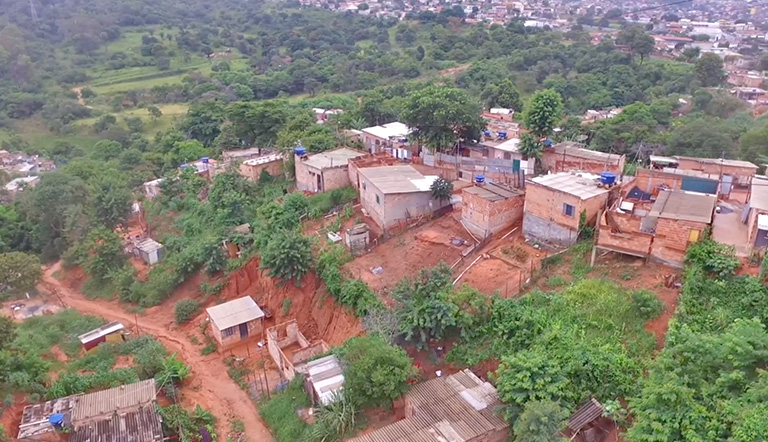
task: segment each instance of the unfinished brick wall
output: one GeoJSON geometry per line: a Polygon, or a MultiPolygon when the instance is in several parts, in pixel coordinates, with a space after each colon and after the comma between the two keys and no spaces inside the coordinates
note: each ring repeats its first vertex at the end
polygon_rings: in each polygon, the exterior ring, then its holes
{"type": "Polygon", "coordinates": [[[606,223],[606,219],[601,220],[597,234],[597,245],[620,251],[626,252],[637,255],[645,256],[649,255],[653,239],[653,235],[641,232],[640,229],[642,218],[634,215],[611,211],[605,215],[610,218],[610,223],[606,223]]]}
{"type": "Polygon", "coordinates": [[[283,160],[277,160],[270,162],[256,165],[252,165],[241,163],[239,168],[241,176],[251,181],[258,181],[261,175],[262,170],[266,170],[266,172],[273,176],[279,176],[283,174],[283,160]]]}
{"type": "Polygon", "coordinates": [[[689,236],[691,230],[698,230],[702,232],[708,227],[707,223],[659,218],[656,227],[656,232],[651,251],[652,259],[659,261],[672,266],[682,267],[686,251],[689,244],[689,236]]]}
{"type": "Polygon", "coordinates": [[[592,160],[566,154],[558,153],[554,151],[545,149],[542,154],[542,168],[553,173],[560,172],[566,172],[576,170],[597,174],[604,172],[611,172],[619,175],[623,174],[625,159],[623,155],[619,160],[610,162],[592,160]]]}
{"type": "Polygon", "coordinates": [[[680,190],[681,188],[683,176],[650,169],[638,169],[636,176],[635,185],[641,190],[648,193],[654,193],[654,190],[663,184],[672,190],[680,190]]]}
{"type": "Polygon", "coordinates": [[[524,195],[493,202],[471,193],[462,192],[462,220],[468,229],[474,234],[482,238],[499,232],[509,227],[522,220],[523,214],[523,208],[525,199],[524,195]]]}

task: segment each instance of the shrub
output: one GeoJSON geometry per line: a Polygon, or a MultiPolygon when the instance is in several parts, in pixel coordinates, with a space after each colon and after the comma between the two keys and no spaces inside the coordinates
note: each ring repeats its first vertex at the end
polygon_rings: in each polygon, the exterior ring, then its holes
{"type": "Polygon", "coordinates": [[[350,433],[355,429],[357,413],[357,408],[342,390],[333,399],[331,403],[326,406],[321,407],[315,414],[315,423],[309,432],[308,440],[314,441],[331,442],[340,442],[344,436],[350,433]]]}
{"type": "Polygon", "coordinates": [[[545,281],[545,285],[548,287],[559,287],[564,286],[568,284],[568,282],[563,276],[559,275],[552,275],[545,281]]]}
{"type": "Polygon", "coordinates": [[[283,316],[287,316],[290,311],[291,304],[291,300],[290,298],[286,298],[283,303],[282,310],[282,311],[283,316]]]}
{"type": "Polygon", "coordinates": [[[200,309],[200,304],[197,300],[186,299],[185,300],[181,300],[176,303],[174,309],[174,316],[176,324],[181,324],[187,322],[197,315],[200,309]]]}
{"type": "Polygon", "coordinates": [[[705,239],[694,244],[688,248],[686,259],[687,263],[700,266],[708,273],[719,278],[725,278],[734,275],[736,270],[741,266],[740,260],[735,255],[735,251],[733,247],[718,243],[710,239],[705,239]]]}
{"type": "Polygon", "coordinates": [[[644,320],[648,320],[657,317],[663,311],[664,307],[663,303],[658,299],[656,295],[648,291],[642,290],[633,292],[631,296],[633,304],[633,309],[638,313],[636,314],[644,320]]]}
{"type": "Polygon", "coordinates": [[[296,232],[289,231],[275,233],[261,252],[260,268],[269,270],[269,276],[279,279],[285,282],[293,280],[297,285],[310,267],[312,262],[311,243],[309,238],[296,232]]]}
{"type": "Polygon", "coordinates": [[[309,406],[310,402],[303,387],[303,377],[297,376],[288,386],[286,390],[272,395],[270,399],[262,401],[259,405],[258,410],[260,415],[271,429],[277,442],[292,442],[304,440],[307,424],[297,415],[296,410],[300,408],[309,406]]]}

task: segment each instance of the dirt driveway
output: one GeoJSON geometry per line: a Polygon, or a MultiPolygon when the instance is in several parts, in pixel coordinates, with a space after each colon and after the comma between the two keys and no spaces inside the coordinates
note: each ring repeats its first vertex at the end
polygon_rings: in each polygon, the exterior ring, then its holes
{"type": "Polygon", "coordinates": [[[193,376],[182,390],[182,402],[187,408],[198,404],[212,412],[218,419],[216,429],[220,439],[224,441],[229,430],[228,421],[238,419],[243,422],[246,434],[251,442],[268,442],[273,440],[269,431],[259,416],[257,408],[247,395],[229,376],[221,355],[214,353],[207,356],[202,356],[199,349],[190,341],[185,333],[177,328],[173,322],[173,312],[167,305],[147,309],[144,315],[136,316],[125,311],[115,302],[86,299],[83,295],[72,290],[52,275],[60,269],[60,262],[53,266],[45,269],[42,283],[40,289],[50,292],[56,291],[65,305],[86,314],[99,316],[112,321],[122,321],[127,326],[137,323],[141,333],[151,333],[172,352],[178,353],[178,357],[191,366],[193,376]]]}

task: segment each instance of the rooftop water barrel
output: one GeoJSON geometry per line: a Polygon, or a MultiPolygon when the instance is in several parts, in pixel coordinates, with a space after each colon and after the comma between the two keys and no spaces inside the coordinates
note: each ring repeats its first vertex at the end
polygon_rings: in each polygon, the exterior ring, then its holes
{"type": "Polygon", "coordinates": [[[209,163],[209,157],[202,157],[201,159],[202,163],[207,164],[209,163]]]}
{"type": "Polygon", "coordinates": [[[299,156],[303,156],[306,155],[306,148],[302,146],[299,146],[294,149],[295,155],[299,156]]]}
{"type": "Polygon", "coordinates": [[[63,425],[64,419],[64,415],[60,413],[56,413],[51,415],[48,419],[49,423],[55,427],[60,427],[63,425]]]}
{"type": "Polygon", "coordinates": [[[483,135],[487,137],[490,137],[491,135],[491,131],[489,130],[485,130],[484,132],[483,130],[483,135]]]}
{"type": "Polygon", "coordinates": [[[553,145],[553,141],[549,139],[545,139],[543,144],[544,144],[545,147],[552,147],[553,145]]]}
{"type": "Polygon", "coordinates": [[[485,180],[485,176],[480,174],[475,176],[475,183],[478,184],[483,184],[485,180]]]}
{"type": "Polygon", "coordinates": [[[614,184],[616,180],[616,174],[615,174],[611,172],[602,172],[600,175],[600,182],[605,185],[610,186],[614,184]]]}
{"type": "Polygon", "coordinates": [[[506,139],[507,135],[507,132],[505,131],[499,131],[498,133],[498,137],[502,139],[506,139]]]}

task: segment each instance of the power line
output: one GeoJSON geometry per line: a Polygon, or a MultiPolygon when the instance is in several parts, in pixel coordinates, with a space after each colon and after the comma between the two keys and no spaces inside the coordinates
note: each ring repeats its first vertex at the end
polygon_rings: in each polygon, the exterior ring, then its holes
{"type": "Polygon", "coordinates": [[[642,8],[637,9],[632,11],[628,11],[627,13],[631,14],[644,11],[658,9],[676,5],[686,3],[692,2],[694,0],[681,0],[677,1],[660,5],[653,6],[642,8]]]}

